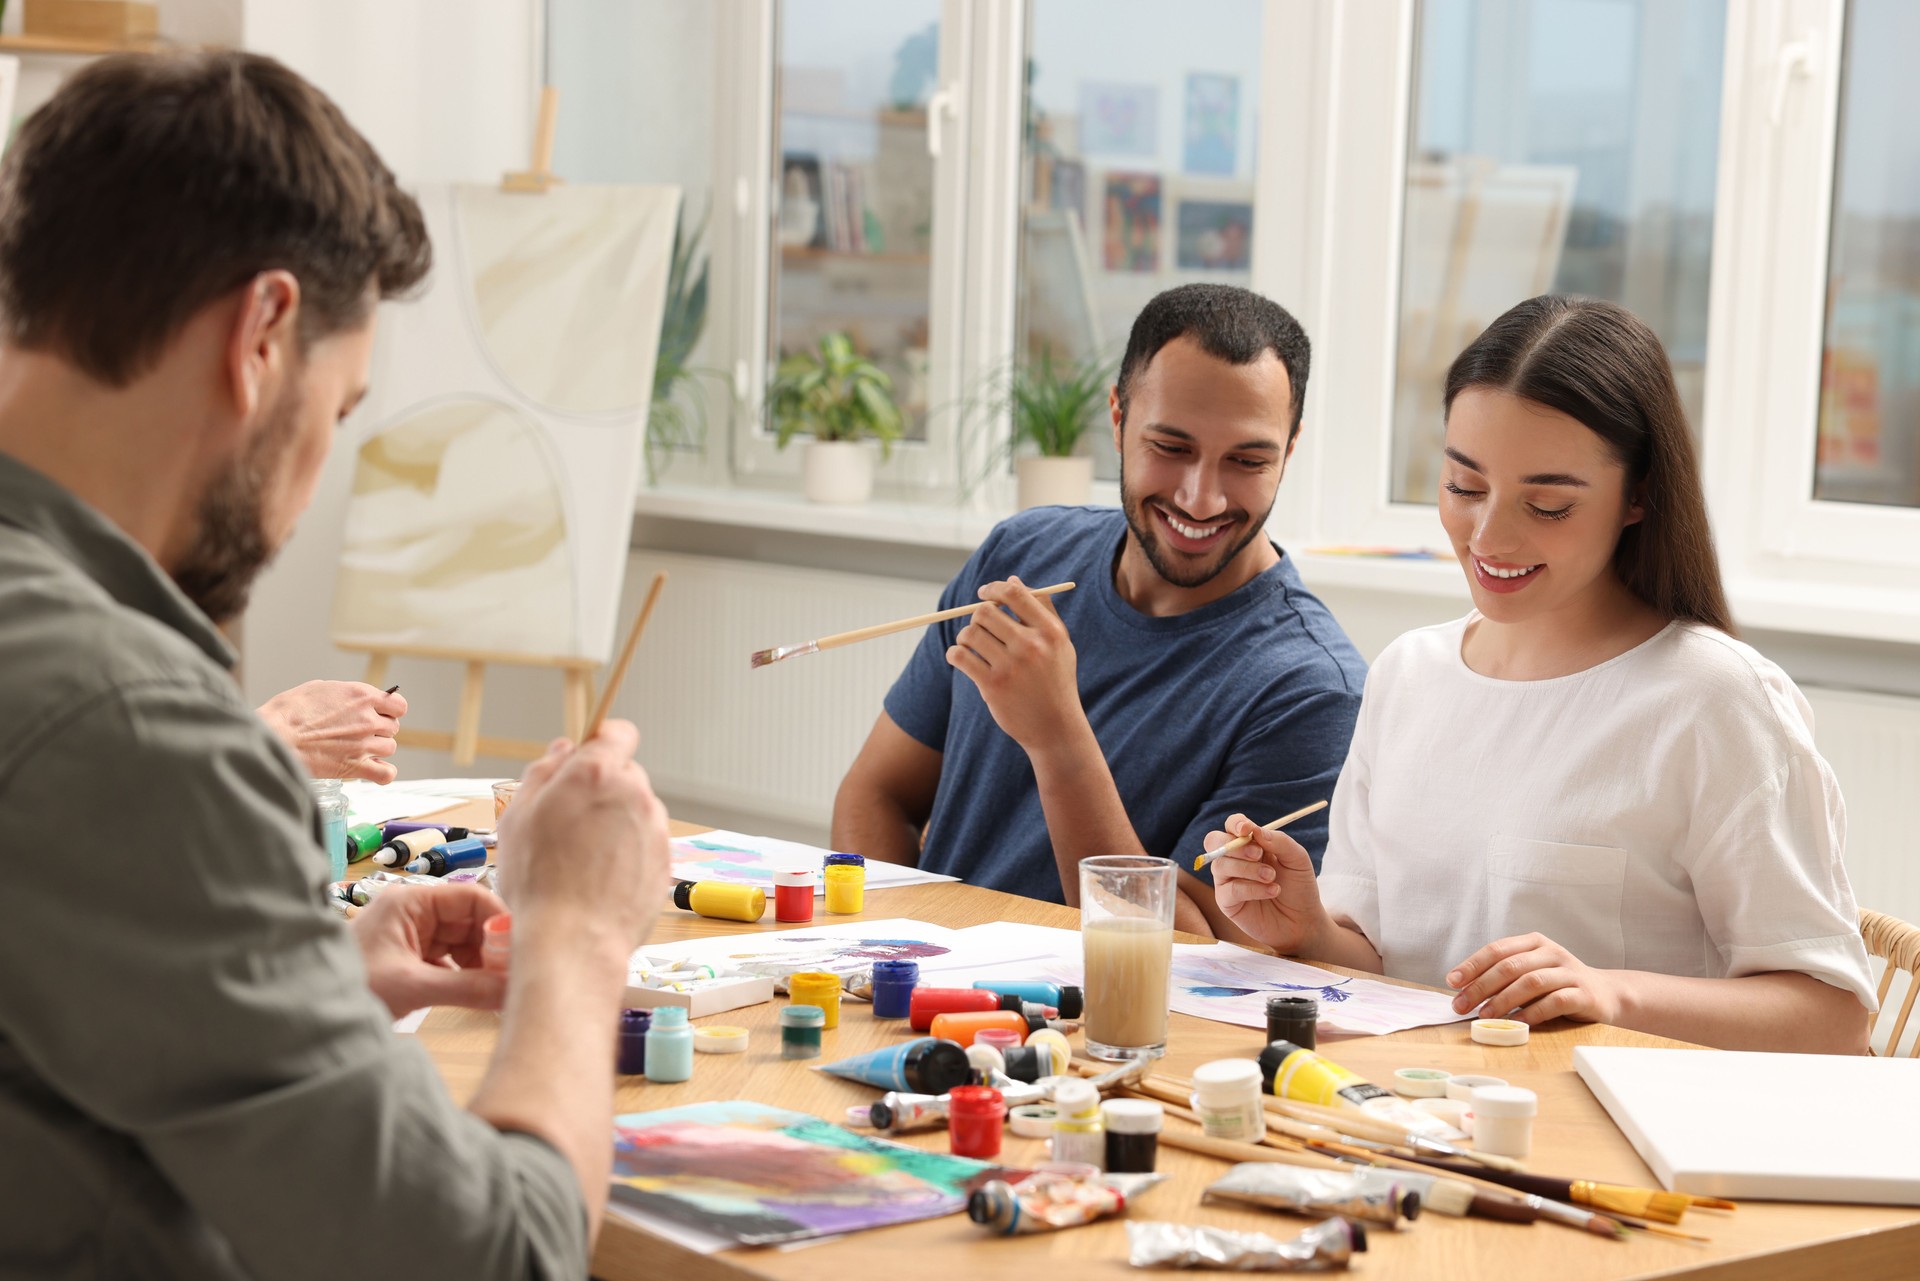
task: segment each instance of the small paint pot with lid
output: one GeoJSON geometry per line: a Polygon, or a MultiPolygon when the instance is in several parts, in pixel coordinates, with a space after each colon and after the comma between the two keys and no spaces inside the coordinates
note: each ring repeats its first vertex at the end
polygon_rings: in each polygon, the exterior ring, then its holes
{"type": "Polygon", "coordinates": [[[780,1010],[782,1059],[808,1059],[821,1055],[825,1014],[819,1006],[794,1004],[780,1010]]]}
{"type": "Polygon", "coordinates": [[[904,1019],[909,1017],[912,994],[918,984],[919,968],[917,962],[910,960],[880,960],[873,963],[871,976],[872,990],[871,1000],[873,1017],[881,1019],[904,1019]]]}
{"type": "Polygon", "coordinates": [[[775,921],[786,923],[805,923],[813,920],[816,876],[811,869],[775,870],[773,877],[775,896],[775,921]]]}
{"type": "Polygon", "coordinates": [[[1315,1050],[1317,1043],[1318,1002],[1315,998],[1296,995],[1278,995],[1269,997],[1266,1003],[1267,1043],[1284,1040],[1304,1049],[1315,1050]]]}
{"type": "Polygon", "coordinates": [[[1153,1173],[1156,1165],[1158,1136],[1163,1126],[1164,1108],[1159,1102],[1150,1099],[1109,1099],[1101,1105],[1102,1122],[1105,1133],[1106,1170],[1111,1173],[1153,1173]]]}
{"type": "Polygon", "coordinates": [[[793,1004],[819,1007],[825,1016],[824,1028],[831,1030],[838,1027],[841,1002],[841,979],[837,974],[821,971],[817,972],[799,972],[788,976],[787,987],[793,1004]]]}
{"type": "Polygon", "coordinates": [[[825,889],[825,909],[828,914],[858,914],[863,910],[866,873],[864,856],[856,854],[832,853],[825,858],[822,872],[825,889]]]}
{"type": "Polygon", "coordinates": [[[1533,1124],[1537,1109],[1537,1097],[1533,1090],[1509,1086],[1484,1086],[1473,1089],[1470,1101],[1474,1145],[1477,1151],[1519,1159],[1525,1159],[1530,1153],[1533,1124]]]}
{"type": "Polygon", "coordinates": [[[1004,1097],[999,1090],[985,1086],[955,1086],[949,1092],[949,1116],[950,1149],[953,1155],[981,1159],[993,1158],[1000,1153],[1006,1113],[1004,1097]]]}
{"type": "Polygon", "coordinates": [[[640,1075],[644,1073],[646,1040],[650,1028],[652,1013],[649,1009],[624,1009],[621,1014],[617,1045],[616,1072],[623,1075],[640,1075]]]}

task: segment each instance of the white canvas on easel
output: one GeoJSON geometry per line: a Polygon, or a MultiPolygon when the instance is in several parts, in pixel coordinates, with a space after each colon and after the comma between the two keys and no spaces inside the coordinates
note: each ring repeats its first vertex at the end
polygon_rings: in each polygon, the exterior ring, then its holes
{"type": "Polygon", "coordinates": [[[333,616],[333,639],[344,648],[405,654],[434,650],[512,658],[606,662],[613,644],[680,192],[676,187],[562,186],[537,194],[515,194],[490,186],[432,187],[418,193],[437,256],[429,289],[419,300],[383,308],[364,432],[360,439],[333,616]]]}
{"type": "Polygon", "coordinates": [[[1631,1047],[1577,1047],[1574,1067],[1666,1189],[1729,1198],[1920,1206],[1920,1059],[1785,1054],[1631,1047]]]}

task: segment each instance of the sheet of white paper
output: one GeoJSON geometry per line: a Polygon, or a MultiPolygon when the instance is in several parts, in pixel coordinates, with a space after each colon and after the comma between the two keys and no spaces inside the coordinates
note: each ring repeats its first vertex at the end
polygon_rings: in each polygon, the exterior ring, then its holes
{"type": "Polygon", "coordinates": [[[490,798],[494,779],[445,778],[441,779],[403,780],[380,786],[361,780],[349,780],[342,785],[349,804],[349,823],[377,823],[431,814],[471,800],[490,798]]]}
{"type": "MultiPolygon", "coordinates": [[[[828,850],[809,845],[726,830],[714,830],[672,840],[672,875],[683,881],[715,880],[772,889],[775,870],[809,870],[820,875],[828,850]]],[[[956,881],[955,877],[924,872],[916,868],[870,859],[866,865],[865,889],[872,890],[905,885],[956,881]]],[[[815,896],[825,896],[824,882],[816,881],[815,896]]]]}
{"type": "MultiPolygon", "coordinates": [[[[1298,961],[1271,957],[1224,942],[1207,945],[1174,944],[1169,1008],[1184,1014],[1240,1026],[1265,1028],[1265,1002],[1270,995],[1292,993],[1315,997],[1320,1003],[1319,1036],[1379,1035],[1415,1027],[1460,1021],[1472,1016],[1453,1012],[1450,994],[1400,987],[1370,979],[1348,977],[1298,961]]],[[[964,978],[960,985],[987,978],[1024,978],[1080,984],[1085,974],[1078,931],[1008,923],[991,923],[960,931],[973,955],[1004,957],[1001,961],[943,974],[942,983],[964,978]]]]}

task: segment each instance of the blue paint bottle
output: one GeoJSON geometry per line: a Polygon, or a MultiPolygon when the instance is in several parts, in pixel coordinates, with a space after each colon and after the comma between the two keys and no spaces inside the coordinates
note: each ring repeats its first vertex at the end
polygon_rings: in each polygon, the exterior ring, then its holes
{"type": "Polygon", "coordinates": [[[905,1019],[909,1016],[912,990],[918,985],[919,969],[917,962],[909,960],[879,960],[872,967],[872,986],[871,999],[873,1017],[880,1019],[905,1019]]]}
{"type": "Polygon", "coordinates": [[[646,1077],[651,1081],[665,1083],[683,1082],[691,1079],[693,1063],[693,1036],[684,1007],[664,1006],[654,1010],[646,1041],[645,1060],[646,1077]]]}
{"type": "Polygon", "coordinates": [[[642,1075],[645,1070],[646,1042],[651,1020],[651,1011],[646,1009],[624,1009],[621,1014],[616,1059],[616,1072],[625,1075],[642,1075]]]}

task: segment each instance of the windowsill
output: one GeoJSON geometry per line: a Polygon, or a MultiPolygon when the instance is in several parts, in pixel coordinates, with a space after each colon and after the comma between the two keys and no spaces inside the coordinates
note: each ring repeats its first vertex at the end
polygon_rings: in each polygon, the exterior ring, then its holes
{"type": "MultiPolygon", "coordinates": [[[[944,551],[971,552],[1012,509],[1011,505],[978,511],[888,497],[848,507],[813,504],[793,490],[732,486],[669,485],[640,489],[634,507],[639,516],[944,551]]],[[[1778,581],[1748,577],[1728,579],[1728,592],[1737,623],[1744,627],[1776,632],[1920,645],[1920,593],[1902,589],[1778,581]]],[[[1288,552],[1309,588],[1334,587],[1453,600],[1466,607],[1472,598],[1457,564],[1451,559],[1417,560],[1326,554],[1299,549],[1296,542],[1288,552]]],[[[1117,485],[1095,485],[1094,502],[1117,505],[1117,485]]]]}

